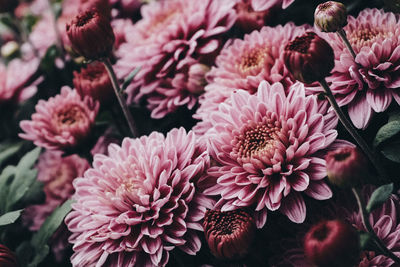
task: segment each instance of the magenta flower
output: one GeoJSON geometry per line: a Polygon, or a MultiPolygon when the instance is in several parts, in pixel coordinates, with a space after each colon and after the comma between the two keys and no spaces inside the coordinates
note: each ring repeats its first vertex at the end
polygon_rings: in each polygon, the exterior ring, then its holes
{"type": "Polygon", "coordinates": [[[398,36],[400,33],[399,27],[400,23],[395,14],[375,9],[368,9],[361,11],[357,18],[350,16],[348,18],[348,24],[344,29],[346,32],[349,40],[357,55],[355,62],[351,55],[339,37],[333,33],[322,33],[321,35],[330,43],[334,50],[335,54],[335,67],[327,81],[330,82],[332,91],[341,106],[347,105],[350,118],[356,127],[363,129],[367,127],[374,112],[382,112],[386,110],[391,103],[393,98],[400,104],[400,77],[399,73],[400,63],[400,40],[398,36]]]}
{"type": "Polygon", "coordinates": [[[46,101],[40,99],[36,107],[36,113],[33,114],[30,121],[26,120],[20,122],[20,127],[26,133],[20,133],[19,136],[24,139],[33,141],[35,145],[49,149],[67,149],[79,145],[89,135],[99,108],[99,103],[86,96],[82,101],[78,92],[66,86],[61,89],[60,94],[50,98],[46,101]]]}
{"type": "Polygon", "coordinates": [[[261,227],[266,223],[267,210],[278,210],[287,216],[293,222],[300,223],[304,221],[306,214],[306,208],[303,193],[317,200],[329,199],[333,194],[323,180],[326,176],[325,162],[322,152],[330,147],[337,137],[335,127],[338,121],[333,113],[327,113],[327,107],[319,108],[316,96],[305,96],[304,86],[298,83],[291,87],[287,97],[281,83],[270,85],[266,82],[262,82],[256,95],[250,95],[247,91],[239,90],[231,95],[230,101],[220,105],[218,111],[211,116],[212,129],[208,133],[210,154],[216,164],[209,169],[207,179],[211,185],[204,193],[221,197],[215,206],[223,211],[237,209],[243,207],[251,207],[255,212],[257,227],[261,227]]]}
{"type": "Polygon", "coordinates": [[[193,0],[172,0],[168,1],[154,1],[142,7],[141,11],[143,18],[130,28],[127,34],[127,43],[121,45],[117,52],[119,59],[116,64],[117,75],[122,79],[137,67],[141,67],[141,70],[127,89],[128,101],[138,101],[144,97],[148,100],[148,107],[152,112],[151,117],[160,118],[182,106],[192,109],[195,105],[202,91],[197,90],[194,92],[187,87],[187,82],[190,78],[191,67],[196,64],[204,64],[210,66],[222,45],[221,39],[223,34],[232,27],[236,19],[236,13],[234,9],[235,1],[225,0],[216,1],[208,0],[201,1],[193,0]]]}
{"type": "Polygon", "coordinates": [[[3,102],[15,101],[17,103],[25,100],[29,98],[37,92],[37,88],[31,79],[36,71],[40,63],[38,59],[33,59],[28,61],[24,61],[20,59],[14,59],[6,66],[0,63],[0,104],[3,102]]]}
{"type": "Polygon", "coordinates": [[[304,34],[308,26],[299,26],[289,23],[284,26],[270,27],[264,27],[259,31],[254,31],[250,34],[244,36],[244,40],[238,39],[233,40],[231,45],[224,47],[216,60],[216,64],[207,75],[209,84],[205,87],[205,93],[200,99],[200,107],[194,116],[196,119],[203,120],[194,129],[196,133],[202,134],[210,128],[209,117],[213,113],[218,109],[218,105],[226,100],[232,92],[238,89],[243,89],[252,94],[256,92],[261,81],[265,80],[271,83],[280,82],[287,88],[295,82],[284,65],[283,56],[284,49],[286,44],[295,37],[304,34]]]}
{"type": "Polygon", "coordinates": [[[285,9],[295,1],[293,0],[251,0],[251,2],[252,6],[255,11],[263,11],[271,8],[275,6],[280,6],[284,9],[285,9]]]}
{"type": "Polygon", "coordinates": [[[168,263],[169,251],[177,247],[188,253],[193,255],[200,249],[201,243],[195,230],[202,231],[201,221],[207,209],[212,208],[214,202],[201,194],[195,184],[209,167],[209,158],[207,152],[198,145],[193,131],[188,133],[182,128],[173,130],[165,137],[159,133],[154,132],[149,136],[144,136],[138,139],[125,138],[120,146],[113,144],[109,146],[109,156],[98,154],[94,156],[93,168],[86,171],[83,178],[77,178],[74,182],[75,191],[73,209],[65,220],[72,235],[70,239],[75,252],[71,259],[73,266],[164,266],[168,263]]]}

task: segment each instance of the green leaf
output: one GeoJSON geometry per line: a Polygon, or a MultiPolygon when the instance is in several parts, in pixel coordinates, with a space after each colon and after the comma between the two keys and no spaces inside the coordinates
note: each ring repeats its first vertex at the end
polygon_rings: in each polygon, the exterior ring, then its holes
{"type": "Polygon", "coordinates": [[[27,267],[35,267],[45,259],[48,254],[50,250],[49,246],[48,245],[44,245],[41,249],[42,250],[37,251],[31,263],[27,265],[29,266],[27,267]]]}
{"type": "Polygon", "coordinates": [[[41,61],[40,66],[41,69],[46,72],[50,72],[53,70],[54,66],[55,59],[59,56],[59,52],[57,46],[55,45],[51,45],[47,50],[41,61]]]}
{"type": "Polygon", "coordinates": [[[19,150],[22,146],[23,142],[16,142],[18,143],[14,143],[0,144],[0,166],[2,165],[4,161],[5,161],[10,157],[14,155],[15,153],[19,151],[19,150]]]}
{"type": "Polygon", "coordinates": [[[400,140],[396,140],[398,141],[385,145],[382,149],[382,154],[388,159],[395,162],[400,163],[400,140]]]}
{"type": "Polygon", "coordinates": [[[22,209],[14,211],[10,212],[9,212],[1,216],[0,217],[0,226],[2,226],[14,223],[20,216],[23,209],[22,209]]]}
{"type": "Polygon", "coordinates": [[[0,176],[0,212],[5,213],[6,211],[7,200],[8,198],[9,187],[15,174],[16,168],[15,166],[7,166],[2,172],[0,176]]]}
{"type": "Polygon", "coordinates": [[[376,189],[372,194],[366,207],[367,212],[369,213],[380,206],[387,201],[390,197],[393,190],[393,182],[389,184],[383,185],[376,189]]]}
{"type": "Polygon", "coordinates": [[[375,138],[373,143],[374,147],[378,147],[380,145],[385,141],[393,137],[399,133],[400,133],[400,113],[393,113],[389,118],[389,119],[388,123],[381,127],[378,132],[375,138]]]}
{"type": "Polygon", "coordinates": [[[370,240],[371,240],[371,235],[369,233],[365,232],[361,232],[359,233],[360,241],[360,246],[361,250],[365,250],[366,249],[368,245],[370,240]]]}
{"type": "Polygon", "coordinates": [[[38,232],[34,234],[31,241],[31,245],[37,250],[35,251],[40,251],[47,243],[50,238],[53,234],[59,227],[63,221],[64,217],[69,213],[71,209],[72,200],[68,200],[54,210],[54,211],[46,220],[41,227],[38,232]]]}
{"type": "Polygon", "coordinates": [[[28,264],[33,255],[34,250],[30,244],[30,242],[28,241],[24,241],[16,248],[15,253],[16,253],[19,265],[20,266],[28,266],[28,264]]]}
{"type": "Polygon", "coordinates": [[[122,85],[122,86],[121,90],[124,91],[132,81],[139,71],[140,71],[141,67],[138,67],[134,69],[126,78],[122,85]]]}

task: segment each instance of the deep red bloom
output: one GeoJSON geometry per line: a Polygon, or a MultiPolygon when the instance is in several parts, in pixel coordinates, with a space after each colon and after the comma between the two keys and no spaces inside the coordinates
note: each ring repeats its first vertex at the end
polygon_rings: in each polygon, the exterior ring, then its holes
{"type": "Polygon", "coordinates": [[[108,57],[112,50],[115,38],[109,19],[105,16],[94,9],[91,9],[77,15],[66,27],[67,34],[71,42],[72,47],[74,51],[88,59],[97,59],[105,57],[108,57]]]}
{"type": "Polygon", "coordinates": [[[328,152],[325,159],[326,161],[327,171],[328,177],[330,182],[339,186],[356,186],[360,184],[368,175],[368,161],[359,149],[355,147],[344,147],[338,149],[334,151],[328,152]]]}
{"type": "Polygon", "coordinates": [[[234,259],[243,257],[247,254],[254,237],[255,229],[256,229],[255,224],[252,218],[249,214],[242,210],[227,211],[225,212],[213,210],[210,210],[206,212],[203,224],[206,239],[212,254],[218,258],[225,259],[234,259]]]}
{"type": "Polygon", "coordinates": [[[113,96],[113,90],[111,81],[107,72],[103,64],[97,62],[90,64],[80,70],[80,72],[74,71],[73,76],[74,74],[73,82],[74,86],[81,97],[84,98],[86,95],[91,97],[96,100],[98,100],[102,103],[108,102],[113,96]]]}
{"type": "Polygon", "coordinates": [[[329,75],[334,66],[334,52],[330,45],[323,39],[313,32],[308,32],[303,35],[296,38],[286,45],[284,55],[284,61],[287,68],[294,78],[304,83],[311,83],[322,79],[329,75]]]}
{"type": "Polygon", "coordinates": [[[323,221],[312,227],[305,236],[304,245],[305,254],[310,263],[318,266],[331,267],[337,266],[346,267],[354,266],[359,259],[360,248],[359,243],[359,236],[356,230],[350,224],[337,220],[333,220],[331,221],[323,221]]]}
{"type": "Polygon", "coordinates": [[[111,18],[111,10],[110,5],[108,0],[80,0],[80,5],[79,9],[81,12],[85,12],[85,11],[94,9],[103,15],[109,18],[111,18]]]}
{"type": "Polygon", "coordinates": [[[0,244],[0,266],[3,267],[16,267],[18,266],[17,261],[15,255],[10,249],[5,246],[0,244]]]}

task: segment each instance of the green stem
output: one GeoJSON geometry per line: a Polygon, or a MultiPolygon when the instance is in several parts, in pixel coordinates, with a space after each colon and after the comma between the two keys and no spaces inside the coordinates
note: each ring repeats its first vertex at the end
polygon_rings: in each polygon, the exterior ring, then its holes
{"type": "Polygon", "coordinates": [[[339,30],[338,29],[337,33],[341,38],[345,44],[347,48],[350,52],[354,59],[356,58],[356,54],[351,45],[347,37],[346,33],[343,28],[339,30]]]}
{"type": "Polygon", "coordinates": [[[356,188],[352,188],[352,191],[356,199],[359,209],[360,214],[362,221],[363,224],[365,228],[371,236],[374,242],[382,253],[384,255],[388,257],[398,264],[400,263],[400,258],[396,256],[393,252],[389,250],[376,234],[373,229],[369,221],[368,216],[368,212],[367,212],[362,198],[360,193],[359,192],[356,188]]]}
{"type": "Polygon", "coordinates": [[[383,178],[386,181],[390,180],[387,177],[385,169],[379,164],[379,159],[369,147],[365,141],[358,133],[356,129],[353,125],[347,118],[346,116],[340,108],[336,101],[335,97],[334,97],[330,88],[325,79],[318,81],[324,89],[328,100],[335,111],[339,119],[347,131],[354,139],[358,144],[363,151],[365,153],[376,169],[381,179],[383,178]]]}
{"type": "Polygon", "coordinates": [[[118,83],[117,78],[115,74],[111,63],[109,59],[110,58],[106,58],[102,60],[101,60],[106,68],[110,78],[116,96],[121,107],[129,127],[133,137],[137,137],[138,135],[134,120],[133,119],[125,100],[122,95],[121,90],[118,83]]]}

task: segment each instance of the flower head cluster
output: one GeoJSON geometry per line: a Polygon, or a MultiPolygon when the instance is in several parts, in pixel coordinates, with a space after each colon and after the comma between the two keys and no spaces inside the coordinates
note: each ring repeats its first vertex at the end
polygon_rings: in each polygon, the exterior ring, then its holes
{"type": "Polygon", "coordinates": [[[25,120],[20,122],[20,127],[25,133],[18,134],[21,138],[33,141],[37,146],[44,147],[48,149],[65,149],[79,145],[90,133],[91,128],[94,124],[95,118],[99,109],[99,105],[97,101],[94,102],[91,98],[87,96],[82,100],[76,90],[73,90],[68,87],[63,87],[59,95],[50,98],[46,101],[40,99],[36,107],[36,113],[33,113],[31,121],[25,120]]]}
{"type": "Polygon", "coordinates": [[[271,8],[275,6],[280,6],[284,9],[286,8],[294,2],[294,0],[251,0],[251,2],[252,6],[255,11],[263,11],[271,8]]]}
{"type": "Polygon", "coordinates": [[[216,207],[224,211],[233,210],[244,207],[250,207],[255,211],[257,227],[262,227],[266,220],[267,210],[279,210],[294,222],[299,223],[304,221],[306,214],[306,209],[303,194],[319,200],[327,199],[332,196],[332,192],[322,179],[326,176],[325,161],[321,153],[333,144],[337,136],[335,128],[337,121],[336,117],[331,113],[327,113],[327,108],[319,107],[315,96],[305,96],[304,86],[298,83],[291,87],[289,94],[285,94],[284,87],[279,82],[271,85],[266,82],[261,82],[256,95],[250,95],[247,91],[239,90],[231,95],[230,102],[221,104],[218,110],[211,117],[212,128],[208,133],[209,140],[210,154],[215,163],[209,170],[207,180],[213,185],[205,190],[206,194],[219,196],[216,207]]]}
{"type": "Polygon", "coordinates": [[[168,1],[154,1],[142,7],[141,11],[143,18],[130,28],[126,44],[121,45],[117,53],[119,59],[116,64],[117,73],[119,77],[124,78],[137,67],[141,67],[140,71],[127,89],[128,101],[137,101],[146,96],[148,103],[148,107],[152,112],[152,118],[160,118],[174,111],[180,106],[186,106],[189,110],[194,107],[202,90],[190,90],[190,72],[193,65],[200,64],[210,65],[222,46],[221,40],[222,34],[228,31],[236,21],[236,14],[234,9],[235,1],[225,0],[216,1],[210,0],[201,1],[193,0],[172,0],[168,1]]]}
{"type": "Polygon", "coordinates": [[[159,133],[153,133],[149,136],[144,136],[138,139],[124,139],[121,146],[113,144],[109,146],[109,156],[98,154],[94,156],[93,168],[85,172],[84,177],[76,179],[74,183],[75,190],[73,210],[66,218],[67,225],[72,234],[70,241],[74,244],[73,248],[75,252],[71,259],[73,266],[136,266],[165,266],[169,258],[169,251],[177,247],[190,254],[194,254],[200,249],[201,243],[195,230],[202,230],[201,222],[207,209],[212,208],[213,202],[199,192],[195,185],[196,181],[201,177],[209,166],[209,156],[197,143],[193,132],[188,133],[182,128],[173,130],[165,137],[159,133]]]}

